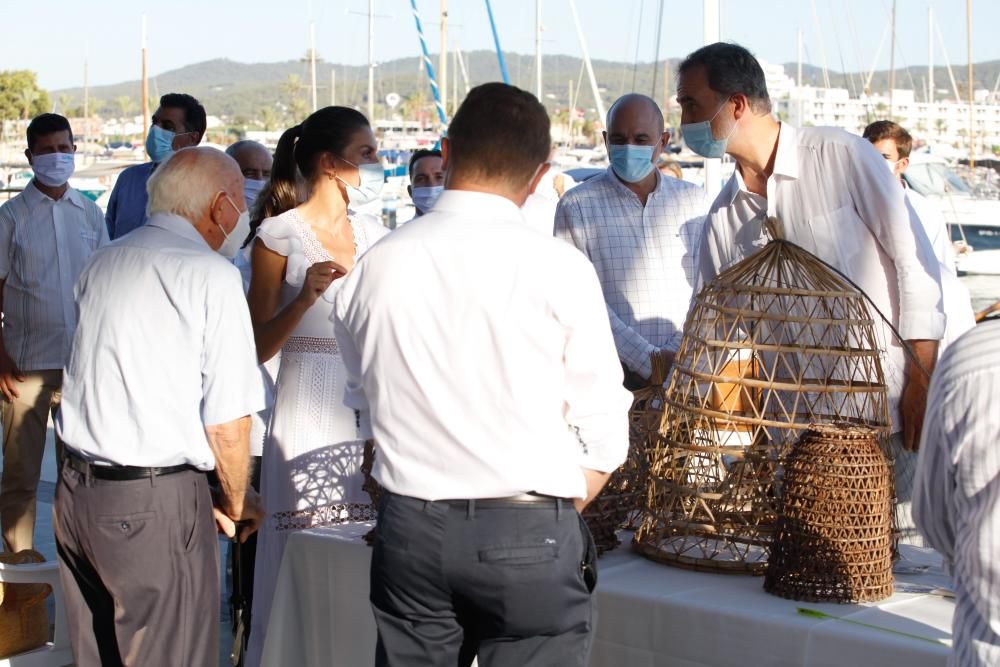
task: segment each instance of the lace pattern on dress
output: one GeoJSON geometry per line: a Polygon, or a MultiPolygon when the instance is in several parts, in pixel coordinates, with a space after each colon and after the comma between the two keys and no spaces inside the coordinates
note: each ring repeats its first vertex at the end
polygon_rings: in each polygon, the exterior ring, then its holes
{"type": "Polygon", "coordinates": [[[335,338],[306,337],[298,336],[290,336],[286,341],[282,349],[282,354],[328,354],[339,355],[339,348],[335,338]]]}
{"type": "Polygon", "coordinates": [[[310,510],[286,511],[274,513],[275,530],[281,531],[288,530],[300,530],[352,522],[372,521],[376,519],[376,511],[374,505],[367,503],[337,503],[310,510]]]}

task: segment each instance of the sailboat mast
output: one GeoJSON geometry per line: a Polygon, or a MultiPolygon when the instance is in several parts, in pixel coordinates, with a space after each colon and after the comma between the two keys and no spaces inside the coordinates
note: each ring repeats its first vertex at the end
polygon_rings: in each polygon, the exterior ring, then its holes
{"type": "Polygon", "coordinates": [[[894,102],[895,76],[895,72],[896,32],[896,0],[893,0],[891,12],[891,28],[890,51],[889,91],[889,119],[893,114],[894,102]]]}
{"type": "Polygon", "coordinates": [[[542,0],[536,0],[536,28],[535,43],[536,77],[536,96],[541,103],[543,100],[542,68],[542,0]]]}
{"type": "MultiPolygon", "coordinates": [[[[721,0],[703,0],[703,38],[706,45],[720,41],[721,33],[721,0]]],[[[716,197],[721,189],[721,160],[716,158],[704,160],[704,185],[707,197],[711,201],[716,197]]]]}
{"type": "Polygon", "coordinates": [[[658,16],[656,29],[655,50],[653,61],[653,67],[652,86],[650,98],[655,100],[657,83],[658,78],[657,74],[660,50],[662,26],[663,19],[664,1],[659,0],[658,16]]]}
{"type": "Polygon", "coordinates": [[[927,100],[928,104],[933,104],[935,95],[933,56],[933,9],[930,5],[928,8],[928,73],[927,100]]]}
{"type": "Polygon", "coordinates": [[[438,71],[441,93],[447,113],[448,84],[448,71],[447,22],[448,13],[447,6],[447,0],[440,0],[440,42],[439,65],[438,71]]]}
{"type": "Polygon", "coordinates": [[[84,61],[83,88],[83,101],[84,129],[85,136],[89,138],[90,134],[89,94],[89,68],[88,61],[86,58],[84,61]]]}
{"type": "Polygon", "coordinates": [[[314,112],[318,109],[317,90],[316,61],[316,50],[315,27],[315,23],[310,20],[310,66],[311,88],[311,93],[312,111],[314,112]]]}
{"type": "Polygon", "coordinates": [[[143,14],[141,24],[141,104],[143,123],[143,139],[145,139],[149,129],[148,79],[147,62],[147,28],[146,15],[143,14]]]}
{"type": "Polygon", "coordinates": [[[368,90],[367,110],[369,122],[374,122],[374,22],[375,4],[374,0],[369,0],[368,7],[368,90]]]}
{"type": "Polygon", "coordinates": [[[579,19],[577,10],[575,0],[570,0],[570,6],[573,16],[581,48],[598,114],[602,125],[606,122],[606,111],[599,91],[585,39],[579,19]]]}
{"type": "Polygon", "coordinates": [[[969,106],[969,127],[968,131],[969,149],[969,159],[970,173],[975,168],[974,149],[974,97],[972,41],[972,9],[971,0],[966,0],[967,26],[967,57],[968,61],[967,70],[967,83],[969,106]]]}

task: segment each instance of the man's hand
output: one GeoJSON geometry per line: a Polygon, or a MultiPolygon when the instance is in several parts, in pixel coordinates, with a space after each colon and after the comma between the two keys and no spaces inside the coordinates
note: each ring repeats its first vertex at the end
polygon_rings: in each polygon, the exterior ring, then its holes
{"type": "Polygon", "coordinates": [[[242,523],[239,538],[240,543],[244,543],[258,528],[265,515],[261,504],[259,495],[252,489],[247,489],[246,495],[239,507],[224,507],[216,501],[213,512],[217,526],[219,532],[232,539],[236,536],[236,522],[242,523]]]}
{"type": "Polygon", "coordinates": [[[25,381],[25,377],[7,353],[6,350],[0,349],[0,391],[9,403],[20,396],[17,388],[17,384],[25,381]]]}
{"type": "Polygon", "coordinates": [[[918,366],[911,358],[907,365],[907,376],[900,403],[900,410],[902,422],[903,446],[905,450],[913,452],[918,450],[922,431],[930,380],[927,374],[932,372],[937,358],[938,341],[926,340],[912,340],[907,342],[918,361],[918,366]]]}

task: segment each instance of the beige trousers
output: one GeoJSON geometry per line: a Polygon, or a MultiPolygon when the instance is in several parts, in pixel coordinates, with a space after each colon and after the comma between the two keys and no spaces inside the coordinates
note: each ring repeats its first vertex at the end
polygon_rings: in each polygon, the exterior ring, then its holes
{"type": "MultiPolygon", "coordinates": [[[[0,394],[0,418],[3,428],[3,467],[0,482],[0,525],[5,550],[13,552],[32,548],[36,509],[36,496],[43,456],[49,416],[58,408],[61,398],[62,370],[43,370],[24,372],[25,380],[16,385],[20,396],[11,402],[0,394]]],[[[61,460],[61,443],[56,440],[57,456],[61,460]]]]}

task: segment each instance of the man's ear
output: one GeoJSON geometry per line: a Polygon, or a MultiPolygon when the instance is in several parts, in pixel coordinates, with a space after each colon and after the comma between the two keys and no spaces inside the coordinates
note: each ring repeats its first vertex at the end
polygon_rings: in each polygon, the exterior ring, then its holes
{"type": "Polygon", "coordinates": [[[407,185],[407,189],[408,197],[409,195],[412,199],[412,185],[407,185]]]}
{"type": "Polygon", "coordinates": [[[898,175],[902,176],[907,170],[910,163],[909,157],[901,158],[897,163],[897,167],[898,175]]]}
{"type": "Polygon", "coordinates": [[[450,145],[450,141],[448,137],[442,137],[440,141],[440,148],[442,156],[442,171],[447,172],[449,164],[450,145]]]}
{"type": "Polygon", "coordinates": [[[30,149],[25,149],[24,154],[30,166],[32,163],[33,158],[30,149]]]}
{"type": "Polygon", "coordinates": [[[735,94],[726,101],[734,103],[734,119],[739,120],[744,114],[752,112],[749,99],[745,95],[739,94],[735,94]]]}
{"type": "Polygon", "coordinates": [[[542,164],[540,168],[531,182],[529,186],[529,193],[533,194],[535,191],[538,185],[550,168],[550,163],[547,162],[542,164]]]}

